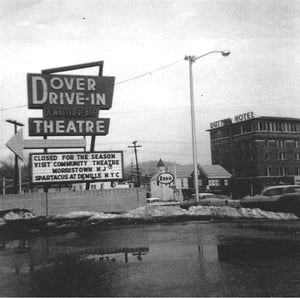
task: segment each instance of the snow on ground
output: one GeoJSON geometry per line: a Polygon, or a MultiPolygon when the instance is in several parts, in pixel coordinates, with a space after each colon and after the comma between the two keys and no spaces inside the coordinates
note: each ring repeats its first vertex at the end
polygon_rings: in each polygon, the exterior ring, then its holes
{"type": "MultiPolygon", "coordinates": [[[[219,218],[236,219],[244,219],[242,218],[251,219],[260,219],[283,220],[294,220],[299,218],[295,215],[290,213],[282,213],[278,212],[264,211],[260,209],[241,208],[237,208],[226,206],[192,206],[187,210],[179,207],[167,206],[143,206],[125,213],[121,214],[98,213],[92,212],[90,213],[91,217],[87,220],[99,220],[119,218],[132,218],[145,219],[161,217],[183,216],[187,217],[200,216],[209,217],[217,219],[219,218]]],[[[77,213],[79,217],[82,213],[80,212],[71,212],[75,218],[77,213]]],[[[87,215],[88,211],[83,214],[87,215]]]]}

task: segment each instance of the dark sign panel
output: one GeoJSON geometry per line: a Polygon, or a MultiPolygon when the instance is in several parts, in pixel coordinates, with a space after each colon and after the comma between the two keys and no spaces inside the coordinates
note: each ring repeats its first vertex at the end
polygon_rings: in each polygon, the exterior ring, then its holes
{"type": "Polygon", "coordinates": [[[95,135],[107,135],[109,130],[109,126],[110,118],[85,119],[87,118],[73,119],[58,118],[54,119],[34,118],[29,118],[29,136],[66,136],[64,135],[72,136],[95,135]]]}
{"type": "Polygon", "coordinates": [[[73,108],[75,107],[79,109],[93,108],[97,110],[107,110],[111,108],[112,102],[115,77],[86,76],[70,75],[55,75],[33,74],[27,74],[28,100],[28,107],[31,109],[37,109],[44,108],[49,110],[53,109],[57,111],[62,108],[73,108]]]}
{"type": "Polygon", "coordinates": [[[31,153],[30,156],[31,182],[36,184],[55,183],[94,182],[97,181],[111,181],[122,180],[124,176],[123,167],[123,151],[102,151],[100,152],[75,152],[53,153],[31,153]]]}
{"type": "Polygon", "coordinates": [[[47,106],[45,106],[43,110],[43,117],[46,118],[94,118],[98,118],[99,110],[96,108],[82,108],[66,107],[54,108],[47,106]]]}

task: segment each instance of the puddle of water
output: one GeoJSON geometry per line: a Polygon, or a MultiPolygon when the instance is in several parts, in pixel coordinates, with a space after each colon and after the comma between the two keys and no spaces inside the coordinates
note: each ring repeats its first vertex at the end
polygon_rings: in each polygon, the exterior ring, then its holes
{"type": "Polygon", "coordinates": [[[300,239],[290,239],[273,234],[254,233],[250,230],[240,229],[232,224],[211,224],[203,225],[197,223],[188,225],[162,225],[115,229],[84,235],[73,233],[48,237],[13,240],[0,240],[0,296],[198,296],[292,296],[300,291],[300,273],[298,269],[300,264],[300,239]]]}
{"type": "Polygon", "coordinates": [[[285,258],[291,258],[300,257],[300,241],[298,241],[287,239],[272,239],[250,238],[230,238],[224,244],[220,244],[217,246],[218,254],[218,260],[226,262],[226,261],[243,260],[257,260],[285,258]]]}

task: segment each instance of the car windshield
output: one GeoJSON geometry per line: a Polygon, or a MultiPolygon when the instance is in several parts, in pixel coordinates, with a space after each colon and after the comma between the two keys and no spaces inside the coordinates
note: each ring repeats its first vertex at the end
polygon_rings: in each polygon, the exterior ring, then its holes
{"type": "Polygon", "coordinates": [[[296,187],[291,187],[287,188],[287,193],[300,193],[300,186],[298,187],[294,186],[296,187]]]}
{"type": "Polygon", "coordinates": [[[216,198],[215,195],[211,194],[205,194],[207,195],[202,195],[201,198],[203,199],[216,198]]]}
{"type": "Polygon", "coordinates": [[[266,196],[270,196],[281,195],[283,193],[284,189],[285,188],[270,188],[272,189],[268,189],[262,192],[262,195],[266,196]]]}
{"type": "Polygon", "coordinates": [[[147,203],[151,204],[152,203],[156,203],[160,201],[157,197],[157,200],[156,198],[154,199],[147,199],[147,203]]]}

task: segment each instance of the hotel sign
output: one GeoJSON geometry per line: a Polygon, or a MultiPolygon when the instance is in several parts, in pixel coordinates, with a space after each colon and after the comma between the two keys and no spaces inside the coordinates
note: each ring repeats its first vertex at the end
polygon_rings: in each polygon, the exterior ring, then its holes
{"type": "Polygon", "coordinates": [[[31,182],[44,184],[47,183],[65,183],[84,182],[107,181],[121,180],[124,176],[123,171],[123,151],[102,151],[100,152],[75,152],[53,153],[31,153],[30,158],[31,182]]]}
{"type": "Polygon", "coordinates": [[[234,121],[236,122],[240,122],[248,120],[254,118],[254,113],[252,112],[248,112],[246,113],[237,115],[234,117],[234,121]]]}
{"type": "Polygon", "coordinates": [[[211,124],[210,122],[210,127],[211,129],[220,127],[228,125],[230,125],[232,122],[231,118],[227,118],[222,120],[212,122],[211,124]]]}
{"type": "MultiPolygon", "coordinates": [[[[226,119],[215,121],[210,123],[210,129],[213,129],[226,126],[232,124],[232,122],[233,122],[231,118],[226,118],[226,119]]],[[[254,113],[252,112],[246,112],[248,113],[241,114],[234,116],[234,123],[245,121],[250,119],[254,118],[254,113]]]]}
{"type": "Polygon", "coordinates": [[[29,109],[43,109],[43,118],[29,118],[29,136],[58,135],[105,135],[108,133],[109,119],[102,118],[98,119],[99,110],[107,110],[111,108],[112,102],[115,77],[88,76],[68,75],[55,75],[33,74],[27,74],[28,100],[28,105],[29,109]],[[67,119],[77,119],[75,120],[65,120],[67,119]]]}

